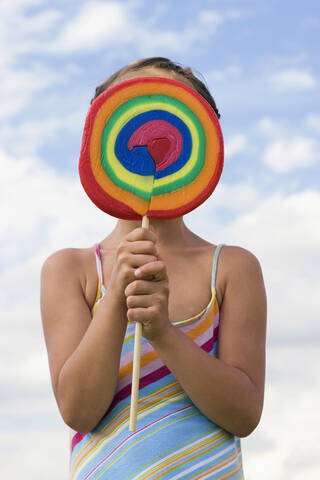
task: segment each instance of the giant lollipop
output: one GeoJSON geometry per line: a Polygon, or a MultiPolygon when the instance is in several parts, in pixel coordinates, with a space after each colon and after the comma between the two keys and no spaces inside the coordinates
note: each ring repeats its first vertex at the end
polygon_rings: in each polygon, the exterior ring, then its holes
{"type": "MultiPolygon", "coordinates": [[[[93,102],[86,118],[79,163],[79,171],[82,184],[90,199],[103,211],[118,218],[130,220],[143,218],[142,225],[148,228],[149,218],[169,219],[184,215],[203,203],[211,195],[219,180],[223,165],[223,139],[218,119],[213,109],[200,94],[185,84],[171,79],[160,77],[140,77],[121,82],[100,94],[93,102]]],[[[130,430],[135,431],[139,382],[140,352],[142,325],[136,321],[130,417],[130,430]]]]}

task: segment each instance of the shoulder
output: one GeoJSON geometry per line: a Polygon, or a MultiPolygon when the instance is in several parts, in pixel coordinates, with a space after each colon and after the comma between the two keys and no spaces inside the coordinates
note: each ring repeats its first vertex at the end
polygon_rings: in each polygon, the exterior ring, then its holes
{"type": "Polygon", "coordinates": [[[239,246],[230,246],[224,245],[221,249],[220,256],[224,265],[224,269],[229,270],[235,271],[244,269],[247,271],[261,269],[260,263],[257,257],[253,253],[246,249],[239,246]]]}
{"type": "Polygon", "coordinates": [[[94,251],[94,247],[87,248],[67,248],[59,250],[53,253],[44,261],[41,272],[41,295],[51,289],[52,293],[72,289],[82,295],[85,299],[89,307],[91,308],[96,297],[98,285],[98,279],[94,251]]]}
{"type": "Polygon", "coordinates": [[[79,255],[79,249],[71,248],[66,248],[57,251],[49,255],[45,261],[44,261],[42,269],[45,270],[49,270],[57,268],[65,267],[69,265],[75,264],[79,255]]]}
{"type": "Polygon", "coordinates": [[[80,264],[83,263],[83,253],[86,249],[66,248],[57,251],[49,255],[47,259],[44,262],[42,268],[42,273],[53,273],[57,271],[65,273],[71,270],[72,271],[79,269],[80,264]]]}
{"type": "Polygon", "coordinates": [[[87,248],[83,249],[77,248],[66,248],[57,251],[48,256],[48,258],[44,261],[41,272],[41,276],[44,281],[52,279],[72,279],[80,282],[84,290],[87,281],[87,278],[94,265],[93,260],[94,259],[93,252],[93,248],[87,248]]]}
{"type": "Polygon", "coordinates": [[[217,276],[219,275],[219,281],[221,293],[221,297],[223,298],[226,290],[230,284],[236,284],[239,282],[243,282],[255,280],[263,281],[261,265],[257,257],[253,253],[246,249],[239,246],[232,246],[224,245],[221,249],[219,256],[217,276]]]}

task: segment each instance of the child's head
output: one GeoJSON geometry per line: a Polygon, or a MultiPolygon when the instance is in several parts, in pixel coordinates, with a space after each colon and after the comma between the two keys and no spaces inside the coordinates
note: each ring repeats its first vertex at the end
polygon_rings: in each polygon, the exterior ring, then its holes
{"type": "Polygon", "coordinates": [[[96,88],[94,97],[91,102],[104,91],[112,85],[121,81],[140,76],[159,76],[168,77],[186,84],[198,92],[211,106],[219,119],[220,115],[214,100],[204,83],[194,75],[193,71],[189,67],[185,68],[177,64],[166,58],[160,57],[151,57],[136,61],[120,69],[111,76],[102,84],[96,88]]]}

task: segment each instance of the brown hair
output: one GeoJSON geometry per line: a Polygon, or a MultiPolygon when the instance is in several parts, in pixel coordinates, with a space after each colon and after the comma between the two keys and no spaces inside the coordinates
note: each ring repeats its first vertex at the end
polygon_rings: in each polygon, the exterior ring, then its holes
{"type": "Polygon", "coordinates": [[[177,74],[185,78],[192,86],[211,106],[215,112],[218,118],[221,118],[215,102],[207,87],[194,73],[191,68],[182,66],[164,57],[150,57],[148,58],[142,59],[128,65],[120,69],[112,75],[102,84],[95,89],[95,95],[91,101],[91,104],[94,99],[113,84],[119,78],[129,72],[142,69],[145,67],[154,67],[165,70],[168,70],[177,74]]]}

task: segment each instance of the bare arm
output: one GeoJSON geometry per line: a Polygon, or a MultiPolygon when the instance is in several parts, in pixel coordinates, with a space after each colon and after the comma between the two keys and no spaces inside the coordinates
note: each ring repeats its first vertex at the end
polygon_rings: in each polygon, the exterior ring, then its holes
{"type": "MultiPolygon", "coordinates": [[[[160,281],[158,296],[159,311],[158,320],[139,309],[139,317],[147,322],[159,322],[158,333],[153,331],[149,339],[159,355],[180,383],[188,395],[203,414],[228,431],[240,437],[248,436],[258,424],[262,411],[264,392],[266,301],[264,285],[260,266],[256,258],[245,250],[235,247],[223,247],[220,260],[224,265],[224,278],[219,280],[225,282],[225,291],[220,313],[219,352],[218,359],[205,352],[180,330],[164,319],[164,311],[165,295],[159,291],[162,289],[160,281]]],[[[133,298],[135,282],[126,288],[128,307],[137,306],[133,298]]],[[[139,270],[152,274],[152,263],[139,270]]],[[[135,308],[131,309],[127,313],[133,317],[135,308]]],[[[157,288],[150,284],[150,290],[157,288]]]]}
{"type": "Polygon", "coordinates": [[[152,254],[154,243],[149,239],[147,248],[144,244],[143,251],[151,252],[140,256],[141,242],[136,240],[154,235],[139,228],[138,234],[131,233],[129,240],[120,245],[107,293],[92,319],[89,308],[85,299],[78,264],[71,250],[62,250],[48,258],[43,267],[41,278],[41,306],[43,325],[47,348],[53,388],[58,406],[65,422],[74,429],[84,433],[92,430],[102,417],[113,400],[118,378],[121,351],[127,324],[127,311],[124,294],[124,288],[133,278],[135,268],[155,258],[152,254]]]}
{"type": "Polygon", "coordinates": [[[126,319],[126,313],[124,308],[120,308],[119,296],[109,294],[105,296],[92,320],[79,280],[75,276],[76,266],[69,251],[61,251],[50,257],[45,263],[42,270],[41,287],[41,305],[43,324],[47,347],[53,388],[61,414],[65,422],[75,430],[83,432],[90,431],[104,414],[111,402],[114,394],[123,339],[125,333],[126,319]]]}

